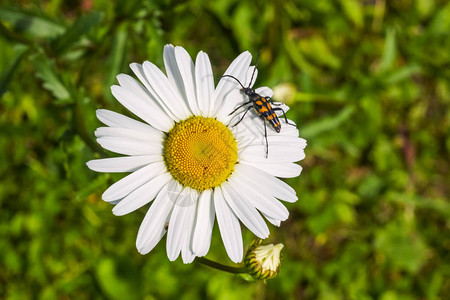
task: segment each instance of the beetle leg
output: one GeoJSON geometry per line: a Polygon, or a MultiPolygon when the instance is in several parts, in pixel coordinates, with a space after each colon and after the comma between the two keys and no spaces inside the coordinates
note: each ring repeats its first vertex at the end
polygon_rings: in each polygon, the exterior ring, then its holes
{"type": "Polygon", "coordinates": [[[266,100],[271,103],[271,105],[276,106],[280,106],[284,103],[277,103],[273,102],[276,100],[274,100],[270,97],[266,97],[266,100]]]}
{"type": "Polygon", "coordinates": [[[249,106],[245,112],[244,113],[240,120],[235,124],[231,127],[234,127],[240,123],[243,119],[247,113],[252,107],[253,109],[253,106],[249,106]]]}
{"type": "Polygon", "coordinates": [[[282,108],[273,108],[273,111],[282,111],[283,113],[283,114],[286,124],[293,126],[296,126],[294,127],[298,128],[296,124],[292,124],[288,122],[285,112],[282,108]]]}
{"type": "Polygon", "coordinates": [[[266,149],[266,156],[264,157],[268,158],[268,146],[267,131],[267,127],[266,122],[267,121],[263,120],[264,124],[265,133],[266,149]]]}
{"type": "Polygon", "coordinates": [[[249,102],[246,102],[236,108],[230,113],[228,114],[231,115],[234,113],[240,108],[246,105],[251,103],[251,101],[247,101],[249,102]]]}
{"type": "Polygon", "coordinates": [[[266,143],[266,153],[265,158],[268,158],[268,144],[267,131],[267,127],[265,118],[262,116],[259,117],[262,119],[262,120],[264,124],[264,135],[266,143]]]}

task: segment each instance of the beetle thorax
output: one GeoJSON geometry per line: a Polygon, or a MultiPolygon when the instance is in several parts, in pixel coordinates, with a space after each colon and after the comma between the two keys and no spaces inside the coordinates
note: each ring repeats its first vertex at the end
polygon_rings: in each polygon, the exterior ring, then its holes
{"type": "Polygon", "coordinates": [[[250,96],[250,95],[255,93],[253,89],[249,87],[245,88],[243,90],[246,95],[250,96]]]}

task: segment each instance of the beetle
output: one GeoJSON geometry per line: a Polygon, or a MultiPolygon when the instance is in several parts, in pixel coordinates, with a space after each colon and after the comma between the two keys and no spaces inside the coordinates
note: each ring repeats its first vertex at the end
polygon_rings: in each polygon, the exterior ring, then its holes
{"type": "MultiPolygon", "coordinates": [[[[254,91],[250,86],[244,87],[240,80],[235,77],[231,75],[224,75],[221,77],[227,77],[231,78],[235,80],[241,85],[243,93],[248,96],[248,101],[240,105],[233,110],[229,115],[231,115],[239,109],[244,106],[249,105],[240,119],[233,127],[239,124],[243,119],[249,110],[254,108],[256,112],[263,121],[264,125],[264,135],[266,143],[266,159],[268,156],[268,149],[267,130],[266,121],[272,126],[278,134],[281,130],[281,124],[279,119],[275,111],[282,111],[286,124],[297,127],[296,125],[288,122],[285,112],[281,107],[273,108],[271,104],[276,105],[270,97],[264,97],[254,91]]],[[[255,65],[251,78],[249,85],[252,82],[256,69],[259,59],[259,53],[255,65]]]]}

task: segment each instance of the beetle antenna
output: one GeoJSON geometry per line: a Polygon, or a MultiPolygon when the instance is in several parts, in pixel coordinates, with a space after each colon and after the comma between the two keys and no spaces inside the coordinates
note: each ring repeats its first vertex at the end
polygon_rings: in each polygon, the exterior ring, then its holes
{"type": "Polygon", "coordinates": [[[224,75],[221,77],[229,77],[234,79],[241,85],[244,90],[245,88],[239,80],[235,77],[231,75],[224,75]]]}
{"type": "Polygon", "coordinates": [[[260,56],[261,52],[261,50],[259,50],[256,61],[253,72],[251,78],[251,79],[249,83],[249,88],[252,84],[253,78],[256,71],[260,56]]]}

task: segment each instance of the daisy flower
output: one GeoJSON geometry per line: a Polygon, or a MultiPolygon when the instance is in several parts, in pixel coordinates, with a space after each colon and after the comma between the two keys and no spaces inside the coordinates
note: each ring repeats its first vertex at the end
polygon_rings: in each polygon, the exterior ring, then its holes
{"type": "MultiPolygon", "coordinates": [[[[262,240],[268,237],[269,229],[264,219],[277,226],[289,216],[288,210],[280,201],[295,202],[297,198],[294,189],[276,177],[297,177],[302,167],[294,163],[304,158],[305,140],[298,137],[298,130],[281,120],[282,128],[280,134],[267,126],[269,153],[267,159],[263,122],[252,109],[238,125],[234,126],[236,120],[243,114],[242,110],[230,116],[231,111],[247,100],[236,80],[228,77],[221,78],[215,88],[211,64],[207,54],[200,50],[194,63],[184,48],[165,45],[163,55],[166,74],[148,60],[141,64],[133,63],[129,66],[139,80],[121,73],[117,77],[119,84],[111,87],[113,96],[141,121],[104,109],[97,110],[97,118],[107,126],[98,128],[95,132],[98,143],[105,149],[126,156],[88,161],[87,165],[90,169],[99,172],[127,172],[131,173],[109,187],[102,195],[103,200],[114,204],[113,213],[119,216],[130,213],[147,204],[152,202],[139,229],[136,242],[137,249],[142,255],[150,252],[167,232],[166,250],[169,259],[173,261],[181,254],[184,263],[191,263],[196,256],[205,256],[210,248],[212,231],[216,218],[227,254],[233,262],[241,262],[243,257],[243,245],[240,222],[262,240]]],[[[244,52],[233,61],[225,73],[238,79],[246,86],[252,86],[254,82],[250,82],[254,68],[250,66],[252,58],[250,52],[244,52]]],[[[267,87],[255,89],[257,93],[268,97],[272,96],[272,91],[267,87]]]]}

